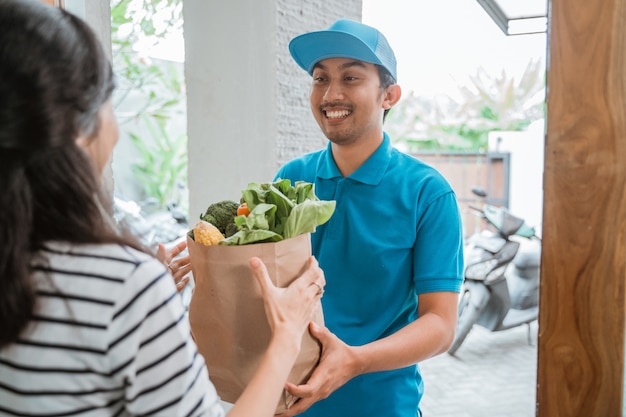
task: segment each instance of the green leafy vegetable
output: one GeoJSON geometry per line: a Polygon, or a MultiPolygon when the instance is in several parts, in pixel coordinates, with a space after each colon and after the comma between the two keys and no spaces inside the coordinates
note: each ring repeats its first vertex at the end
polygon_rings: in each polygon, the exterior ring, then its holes
{"type": "Polygon", "coordinates": [[[205,213],[200,215],[200,219],[208,222],[217,227],[219,231],[227,237],[233,233],[228,233],[229,225],[233,224],[233,220],[237,213],[237,209],[240,203],[228,200],[224,200],[212,204],[208,207],[205,213]]]}
{"type": "Polygon", "coordinates": [[[248,206],[250,213],[246,216],[237,216],[234,221],[239,231],[233,235],[221,241],[220,245],[241,245],[253,243],[280,241],[306,233],[314,232],[318,226],[327,222],[335,211],[335,201],[322,201],[315,195],[314,184],[302,181],[297,182],[292,186],[290,180],[279,180],[271,183],[250,183],[246,189],[242,191],[242,199],[248,206]]]}

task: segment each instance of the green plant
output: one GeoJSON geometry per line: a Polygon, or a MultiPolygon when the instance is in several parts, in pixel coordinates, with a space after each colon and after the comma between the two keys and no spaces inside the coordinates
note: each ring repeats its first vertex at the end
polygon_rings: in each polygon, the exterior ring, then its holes
{"type": "Polygon", "coordinates": [[[114,97],[114,104],[120,125],[120,130],[128,135],[140,158],[130,166],[134,177],[145,192],[145,199],[158,203],[160,209],[179,204],[179,191],[182,183],[186,188],[187,146],[187,136],[174,122],[174,118],[184,114],[185,86],[182,69],[171,62],[151,59],[144,51],[153,47],[173,33],[182,30],[182,0],[111,0],[113,64],[116,75],[117,86],[114,97]]]}
{"type": "Polygon", "coordinates": [[[544,90],[545,86],[544,69],[540,61],[530,60],[519,82],[509,76],[503,70],[500,76],[492,77],[483,68],[479,68],[474,76],[470,76],[471,87],[463,86],[459,87],[460,101],[447,96],[440,96],[433,98],[422,97],[411,94],[396,105],[389,114],[385,127],[396,143],[402,143],[409,151],[440,150],[471,151],[484,151],[487,146],[488,133],[492,131],[510,130],[515,131],[523,130],[534,121],[544,118],[544,90]]]}
{"type": "Polygon", "coordinates": [[[147,195],[158,203],[161,208],[166,207],[173,202],[178,203],[179,197],[178,192],[182,183],[187,184],[187,139],[186,134],[173,135],[167,132],[164,119],[144,117],[143,121],[149,132],[152,140],[149,145],[138,135],[131,132],[130,137],[141,156],[140,160],[132,165],[132,171],[138,181],[142,184],[147,195]]]}

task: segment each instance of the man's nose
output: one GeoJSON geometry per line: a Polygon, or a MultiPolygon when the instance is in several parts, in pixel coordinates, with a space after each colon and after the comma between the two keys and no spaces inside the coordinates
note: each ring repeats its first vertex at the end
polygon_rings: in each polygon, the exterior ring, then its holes
{"type": "Polygon", "coordinates": [[[339,81],[330,81],[327,86],[326,90],[323,97],[325,101],[330,102],[339,100],[343,99],[343,87],[339,81]]]}

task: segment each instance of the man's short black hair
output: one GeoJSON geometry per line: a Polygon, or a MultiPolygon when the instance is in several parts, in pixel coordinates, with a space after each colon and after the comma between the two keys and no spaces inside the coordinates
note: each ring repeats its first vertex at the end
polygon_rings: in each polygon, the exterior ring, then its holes
{"type": "MultiPolygon", "coordinates": [[[[392,85],[396,84],[396,81],[390,73],[384,67],[380,65],[376,65],[379,74],[380,82],[381,89],[385,89],[392,85]]],[[[384,121],[390,109],[386,109],[384,112],[383,123],[384,121]]]]}

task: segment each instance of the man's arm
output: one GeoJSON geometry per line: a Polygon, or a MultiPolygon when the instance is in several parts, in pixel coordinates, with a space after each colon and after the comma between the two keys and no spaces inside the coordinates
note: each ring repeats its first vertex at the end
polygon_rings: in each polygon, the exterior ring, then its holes
{"type": "Polygon", "coordinates": [[[356,347],[358,359],[363,370],[361,373],[366,373],[396,369],[408,366],[445,352],[453,341],[457,318],[458,293],[453,292],[437,292],[419,295],[419,318],[390,336],[360,347],[356,347]]]}
{"type": "Polygon", "coordinates": [[[433,292],[419,295],[419,318],[390,336],[362,346],[348,346],[327,329],[312,325],[311,332],[322,344],[322,353],[320,363],[306,384],[300,385],[287,384],[286,388],[292,394],[301,398],[284,416],[293,416],[303,412],[316,402],[327,397],[351,379],[361,374],[402,368],[445,352],[453,341],[457,317],[458,294],[454,292],[433,292]]]}

